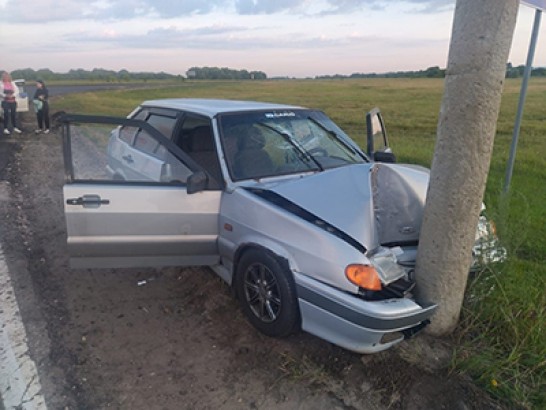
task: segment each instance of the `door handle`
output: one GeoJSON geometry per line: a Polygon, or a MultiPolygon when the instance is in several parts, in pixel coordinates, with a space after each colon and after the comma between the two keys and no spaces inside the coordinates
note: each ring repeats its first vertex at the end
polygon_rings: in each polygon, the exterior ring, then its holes
{"type": "Polygon", "coordinates": [[[128,155],[122,156],[122,159],[126,161],[126,162],[131,164],[131,163],[135,162],[134,161],[131,155],[130,154],[128,155]]]}
{"type": "Polygon", "coordinates": [[[84,195],[80,197],[76,198],[70,198],[66,200],[67,205],[80,205],[86,208],[97,208],[102,205],[106,205],[111,202],[107,199],[103,199],[98,195],[92,194],[84,195]]]}

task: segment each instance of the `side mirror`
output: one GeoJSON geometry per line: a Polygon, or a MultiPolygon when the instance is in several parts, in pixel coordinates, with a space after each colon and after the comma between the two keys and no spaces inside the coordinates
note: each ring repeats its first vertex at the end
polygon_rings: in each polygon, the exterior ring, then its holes
{"type": "Polygon", "coordinates": [[[188,177],[187,182],[187,193],[190,194],[196,193],[204,190],[207,186],[208,182],[208,178],[204,171],[197,171],[188,177]]]}
{"type": "Polygon", "coordinates": [[[396,157],[393,152],[387,151],[376,151],[378,152],[374,152],[373,157],[374,161],[378,162],[389,163],[396,163],[396,157]]]}
{"type": "Polygon", "coordinates": [[[383,119],[379,109],[378,108],[374,108],[366,114],[367,140],[367,152],[370,157],[377,161],[386,162],[395,162],[396,158],[390,149],[388,142],[387,134],[383,119]]]}

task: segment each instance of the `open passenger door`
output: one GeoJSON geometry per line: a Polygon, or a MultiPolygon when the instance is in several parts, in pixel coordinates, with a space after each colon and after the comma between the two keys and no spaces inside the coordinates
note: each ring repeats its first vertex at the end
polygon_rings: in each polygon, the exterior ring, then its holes
{"type": "Polygon", "coordinates": [[[390,163],[396,162],[396,158],[389,146],[386,129],[384,123],[380,110],[378,108],[374,108],[366,114],[367,138],[367,153],[374,161],[390,163]]]}
{"type": "Polygon", "coordinates": [[[64,206],[67,228],[67,243],[72,267],[124,267],[206,265],[216,264],[219,259],[217,244],[219,210],[222,190],[208,190],[206,173],[176,145],[147,123],[123,118],[71,115],[65,115],[63,119],[63,145],[65,165],[64,206]]]}

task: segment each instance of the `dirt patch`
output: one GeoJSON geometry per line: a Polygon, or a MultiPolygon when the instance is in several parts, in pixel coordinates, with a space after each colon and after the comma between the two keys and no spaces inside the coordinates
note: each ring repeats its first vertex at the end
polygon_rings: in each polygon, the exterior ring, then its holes
{"type": "MultiPolygon", "coordinates": [[[[72,270],[68,268],[62,198],[63,170],[60,134],[56,132],[48,135],[25,134],[0,141],[9,161],[0,167],[4,194],[0,203],[3,244],[30,340],[31,352],[37,363],[45,396],[51,409],[114,409],[274,409],[496,409],[501,408],[467,380],[449,372],[450,344],[420,337],[397,348],[377,355],[361,356],[344,350],[304,333],[281,339],[271,339],[260,334],[247,323],[239,309],[230,289],[208,269],[191,268],[102,270],[72,270]]],[[[33,124],[25,124],[25,129],[32,129],[33,124]]]]}

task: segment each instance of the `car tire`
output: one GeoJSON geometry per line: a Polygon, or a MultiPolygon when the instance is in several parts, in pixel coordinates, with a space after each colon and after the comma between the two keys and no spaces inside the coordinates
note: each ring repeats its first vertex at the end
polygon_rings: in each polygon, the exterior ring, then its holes
{"type": "Polygon", "coordinates": [[[294,280],[291,274],[274,255],[264,251],[253,249],[244,253],[238,264],[235,282],[235,290],[243,312],[253,326],[266,335],[274,337],[281,337],[289,335],[298,329],[300,322],[300,315],[294,280]]]}

